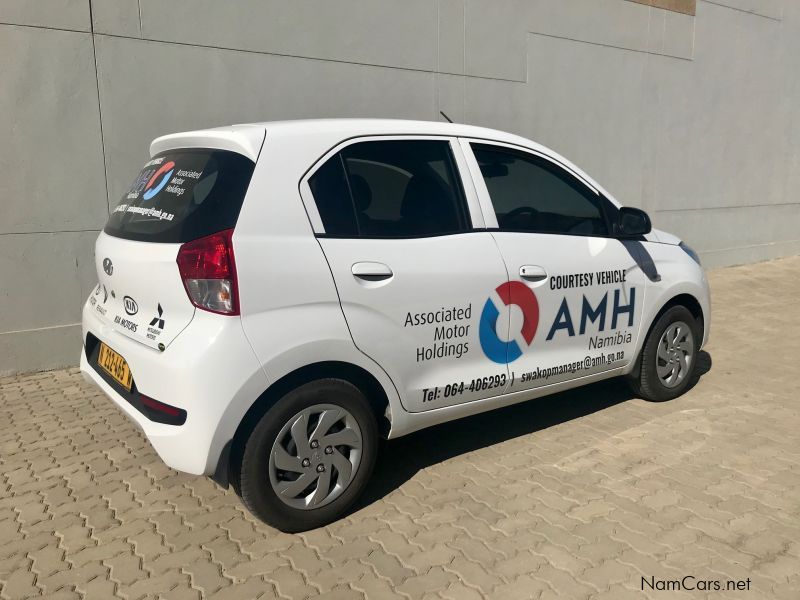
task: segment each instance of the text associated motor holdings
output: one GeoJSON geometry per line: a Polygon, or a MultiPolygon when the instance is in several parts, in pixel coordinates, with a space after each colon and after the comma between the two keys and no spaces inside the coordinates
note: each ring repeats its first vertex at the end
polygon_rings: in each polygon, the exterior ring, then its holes
{"type": "Polygon", "coordinates": [[[470,350],[467,340],[470,329],[469,321],[472,315],[472,303],[464,307],[442,307],[440,310],[414,313],[408,312],[405,319],[404,327],[412,327],[430,325],[434,326],[431,345],[418,347],[416,351],[416,358],[417,362],[453,356],[459,359],[470,350]]]}

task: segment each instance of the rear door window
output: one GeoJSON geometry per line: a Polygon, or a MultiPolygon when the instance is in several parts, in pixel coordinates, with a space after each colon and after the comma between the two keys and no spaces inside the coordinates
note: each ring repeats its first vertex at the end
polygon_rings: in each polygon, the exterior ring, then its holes
{"type": "Polygon", "coordinates": [[[110,235],[132,240],[169,243],[183,243],[235,226],[255,165],[252,160],[234,152],[205,149],[187,149],[163,152],[146,163],[111,214],[104,230],[110,235]]]}
{"type": "Polygon", "coordinates": [[[468,210],[449,142],[434,140],[389,140],[357,142],[346,147],[330,158],[308,181],[327,236],[371,238],[401,238],[435,236],[464,232],[471,228],[468,210]]]}

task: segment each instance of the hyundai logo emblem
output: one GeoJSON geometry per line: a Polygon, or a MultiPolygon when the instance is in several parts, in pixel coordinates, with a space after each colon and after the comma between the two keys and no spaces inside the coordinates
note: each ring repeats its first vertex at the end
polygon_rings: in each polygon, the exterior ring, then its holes
{"type": "Polygon", "coordinates": [[[104,272],[110,277],[113,273],[113,264],[111,260],[109,258],[105,258],[102,263],[104,272]]]}
{"type": "Polygon", "coordinates": [[[135,300],[129,296],[124,296],[123,301],[125,310],[128,315],[135,315],[138,311],[138,306],[135,300]]]}

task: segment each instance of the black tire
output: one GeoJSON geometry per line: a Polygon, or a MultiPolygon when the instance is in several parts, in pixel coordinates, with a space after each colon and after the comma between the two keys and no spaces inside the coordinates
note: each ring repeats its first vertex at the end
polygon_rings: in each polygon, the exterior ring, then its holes
{"type": "Polygon", "coordinates": [[[661,402],[673,399],[684,393],[694,380],[698,358],[699,345],[702,335],[697,322],[689,310],[685,307],[679,305],[670,308],[662,314],[652,327],[646,340],[639,359],[639,364],[632,374],[627,378],[635,394],[648,401],[661,402]],[[657,371],[657,355],[659,342],[669,326],[681,321],[687,324],[692,332],[692,359],[689,366],[689,371],[682,381],[674,387],[667,387],[659,377],[657,371]]]}
{"type": "Polygon", "coordinates": [[[378,445],[378,434],[375,416],[365,395],[351,383],[337,379],[322,379],[302,385],[289,392],[274,404],[254,427],[244,446],[239,469],[235,477],[235,487],[246,507],[257,517],[275,528],[288,533],[300,532],[326,525],[344,515],[362,493],[369,479],[375,463],[378,445]],[[284,503],[273,488],[269,475],[270,469],[269,462],[274,442],[284,426],[300,412],[307,408],[322,404],[340,407],[349,412],[358,424],[361,434],[361,455],[360,462],[349,484],[340,495],[325,505],[311,509],[298,509],[284,503]]]}

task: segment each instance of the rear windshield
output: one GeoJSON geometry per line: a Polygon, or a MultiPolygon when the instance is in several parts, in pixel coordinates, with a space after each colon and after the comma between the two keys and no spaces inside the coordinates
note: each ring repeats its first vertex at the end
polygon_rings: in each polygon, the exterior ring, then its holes
{"type": "Polygon", "coordinates": [[[255,165],[250,159],[234,152],[204,149],[169,150],[156,156],[146,163],[109,217],[104,232],[114,236],[133,240],[169,243],[183,243],[235,226],[255,165]]]}

